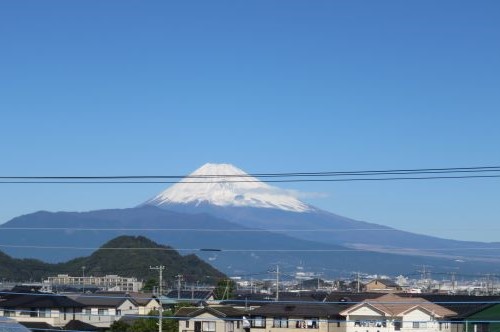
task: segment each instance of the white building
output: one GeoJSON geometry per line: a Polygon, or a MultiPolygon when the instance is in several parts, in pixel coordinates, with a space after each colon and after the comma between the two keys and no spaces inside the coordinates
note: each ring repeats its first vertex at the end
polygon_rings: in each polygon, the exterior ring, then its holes
{"type": "Polygon", "coordinates": [[[421,298],[415,297],[408,298],[399,296],[392,294],[388,294],[377,298],[366,300],[343,311],[339,314],[346,317],[346,332],[392,332],[396,331],[407,332],[447,332],[451,331],[448,317],[456,315],[456,313],[448,309],[421,298]]]}
{"type": "Polygon", "coordinates": [[[131,292],[138,292],[143,286],[142,281],[138,281],[137,278],[122,277],[117,275],[107,275],[102,277],[86,276],[75,277],[64,274],[60,274],[55,277],[48,277],[48,279],[43,281],[44,285],[53,288],[64,285],[67,286],[79,286],[86,287],[84,286],[95,287],[108,291],[131,292]]]}

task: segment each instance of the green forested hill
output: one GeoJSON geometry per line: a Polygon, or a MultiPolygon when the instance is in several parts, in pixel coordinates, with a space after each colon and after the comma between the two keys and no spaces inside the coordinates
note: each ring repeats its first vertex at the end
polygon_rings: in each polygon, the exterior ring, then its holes
{"type": "Polygon", "coordinates": [[[121,236],[108,242],[88,257],[77,258],[64,263],[54,264],[45,263],[38,260],[26,259],[14,259],[0,252],[0,278],[15,281],[38,281],[49,276],[62,273],[74,276],[87,275],[100,276],[110,274],[132,277],[145,280],[158,277],[158,272],[150,270],[150,266],[165,265],[164,277],[167,281],[177,275],[183,275],[184,279],[189,281],[214,284],[225,275],[197,257],[194,254],[183,256],[170,247],[161,245],[141,236],[121,236]]]}

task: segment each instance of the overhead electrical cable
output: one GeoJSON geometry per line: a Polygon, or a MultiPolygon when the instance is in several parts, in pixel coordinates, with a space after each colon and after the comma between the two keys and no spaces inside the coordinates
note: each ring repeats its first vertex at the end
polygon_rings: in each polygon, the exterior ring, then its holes
{"type": "Polygon", "coordinates": [[[0,184],[183,184],[187,185],[192,184],[202,184],[225,183],[288,183],[311,182],[345,182],[380,181],[389,181],[412,180],[431,180],[454,179],[492,178],[500,178],[500,174],[496,175],[477,175],[455,176],[438,176],[416,177],[412,177],[364,178],[351,178],[329,179],[295,179],[273,180],[235,180],[229,181],[225,180],[217,181],[183,181],[179,182],[175,181],[65,181],[67,180],[59,181],[0,181],[0,184]]]}
{"type": "MultiPolygon", "coordinates": [[[[158,251],[203,252],[205,248],[184,248],[154,247],[90,247],[68,246],[51,246],[29,245],[0,244],[0,248],[20,248],[43,249],[53,249],[76,250],[117,250],[121,251],[134,250],[149,250],[158,251]]],[[[356,249],[352,248],[336,249],[273,249],[251,248],[242,249],[228,248],[219,248],[216,252],[291,252],[289,253],[298,252],[314,252],[318,253],[323,252],[366,252],[366,249],[356,249]]],[[[410,253],[424,251],[439,251],[444,252],[457,250],[457,248],[398,248],[399,253],[404,252],[410,253]]],[[[474,247],[458,248],[462,250],[480,251],[487,250],[500,250],[500,246],[498,247],[474,247]]],[[[376,253],[380,251],[372,251],[376,253]]]]}
{"type": "Polygon", "coordinates": [[[244,177],[297,177],[320,176],[366,175],[383,174],[416,174],[439,173],[453,173],[476,172],[500,172],[500,166],[477,166],[475,167],[458,167],[436,168],[399,169],[379,170],[345,171],[330,171],[308,172],[288,172],[266,173],[232,174],[210,174],[196,175],[192,174],[188,175],[142,175],[98,176],[0,176],[0,179],[41,179],[94,179],[159,179],[157,178],[171,179],[196,178],[194,179],[213,178],[220,178],[233,177],[237,178],[244,177]]]}

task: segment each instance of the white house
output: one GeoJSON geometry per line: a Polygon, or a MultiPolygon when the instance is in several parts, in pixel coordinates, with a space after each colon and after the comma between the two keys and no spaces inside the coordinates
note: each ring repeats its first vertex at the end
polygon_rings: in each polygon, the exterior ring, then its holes
{"type": "Polygon", "coordinates": [[[405,332],[447,332],[451,331],[448,317],[456,315],[455,312],[421,298],[415,297],[402,297],[392,294],[388,294],[374,299],[365,300],[340,312],[340,315],[346,316],[346,332],[392,332],[396,331],[405,332]]]}
{"type": "Polygon", "coordinates": [[[192,307],[185,307],[181,308],[175,313],[175,317],[179,320],[179,332],[243,332],[243,317],[245,313],[244,311],[229,306],[219,305],[213,305],[215,306],[192,307]]]}
{"type": "Polygon", "coordinates": [[[83,306],[81,313],[77,315],[77,319],[85,323],[93,325],[97,327],[109,327],[115,321],[120,319],[126,315],[139,315],[139,308],[135,301],[126,294],[108,293],[97,293],[93,294],[87,294],[78,296],[74,300],[83,306]]]}

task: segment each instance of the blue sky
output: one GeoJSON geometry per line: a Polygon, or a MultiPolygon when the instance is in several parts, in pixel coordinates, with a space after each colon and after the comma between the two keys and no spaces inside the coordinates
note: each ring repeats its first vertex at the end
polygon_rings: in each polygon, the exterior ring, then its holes
{"type": "MultiPolygon", "coordinates": [[[[18,1],[0,2],[0,175],[114,175],[187,174],[207,162],[228,162],[250,172],[324,171],[500,165],[500,3],[494,1],[144,1],[18,1]]],[[[285,184],[285,188],[327,194],[307,201],[332,212],[401,229],[451,238],[498,242],[500,207],[500,179],[478,180],[465,180],[359,183],[285,184]]],[[[0,188],[0,222],[39,210],[85,210],[133,206],[155,195],[164,185],[24,185],[2,184],[0,188]]]]}

